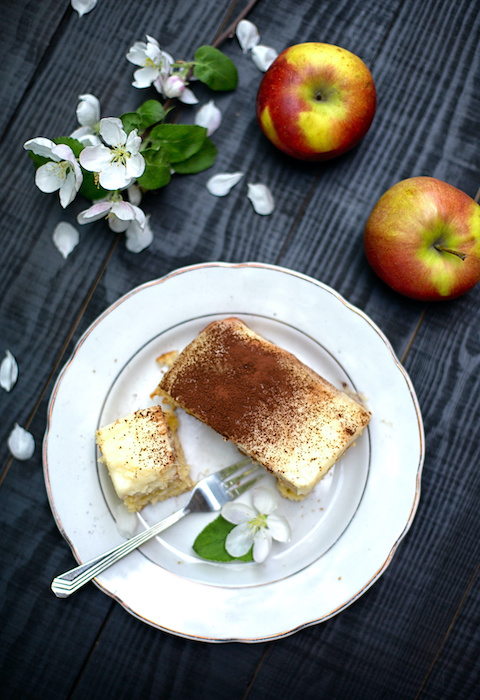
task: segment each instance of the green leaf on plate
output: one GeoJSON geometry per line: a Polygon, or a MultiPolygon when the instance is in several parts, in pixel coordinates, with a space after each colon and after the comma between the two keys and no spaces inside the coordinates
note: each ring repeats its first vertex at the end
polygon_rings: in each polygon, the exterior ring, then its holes
{"type": "Polygon", "coordinates": [[[227,56],[217,49],[211,46],[206,45],[198,48],[194,56],[195,61],[194,74],[199,80],[209,86],[212,90],[225,91],[236,89],[238,82],[238,74],[236,66],[227,56]]]}
{"type": "Polygon", "coordinates": [[[204,143],[199,151],[189,158],[172,166],[177,174],[192,174],[200,172],[207,169],[213,165],[217,155],[217,149],[210,139],[206,138],[204,143]]]}
{"type": "Polygon", "coordinates": [[[237,561],[242,561],[246,562],[253,561],[252,549],[241,557],[236,558],[231,556],[227,551],[225,547],[225,541],[228,533],[236,526],[229,522],[220,515],[205,527],[199,534],[195,540],[193,547],[194,551],[201,557],[208,560],[224,562],[237,561]]]}

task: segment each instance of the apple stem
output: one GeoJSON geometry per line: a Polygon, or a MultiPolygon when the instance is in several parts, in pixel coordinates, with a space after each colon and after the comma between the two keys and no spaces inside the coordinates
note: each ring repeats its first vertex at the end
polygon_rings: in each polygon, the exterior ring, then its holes
{"type": "Polygon", "coordinates": [[[435,244],[434,247],[437,251],[449,253],[456,256],[462,260],[462,261],[466,259],[466,254],[460,252],[443,246],[439,244],[435,244]]]}

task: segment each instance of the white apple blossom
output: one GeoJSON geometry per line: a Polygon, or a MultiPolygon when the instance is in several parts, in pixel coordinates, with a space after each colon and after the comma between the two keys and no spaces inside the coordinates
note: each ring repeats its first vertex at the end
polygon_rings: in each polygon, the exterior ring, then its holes
{"type": "Polygon", "coordinates": [[[240,557],[247,553],[253,545],[253,557],[256,563],[260,563],[264,561],[270,552],[272,545],[272,540],[283,542],[289,541],[291,534],[290,526],[284,516],[273,514],[277,507],[277,501],[274,493],[269,489],[261,487],[254,490],[253,495],[253,507],[237,502],[229,502],[222,507],[221,514],[223,518],[236,525],[227,536],[225,546],[228,553],[234,557],[240,557]]]}
{"type": "Polygon", "coordinates": [[[79,96],[79,102],[76,109],[77,120],[80,126],[69,135],[73,138],[75,138],[87,146],[91,146],[100,144],[101,140],[99,136],[100,120],[101,116],[100,105],[98,98],[91,94],[84,94],[79,96]]]}
{"type": "Polygon", "coordinates": [[[185,104],[197,104],[198,100],[191,89],[186,86],[185,68],[180,72],[174,72],[175,59],[167,52],[162,50],[157,40],[146,34],[147,42],[136,42],[130,49],[125,58],[133,64],[141,67],[134,72],[134,80],[132,85],[137,88],[145,88],[153,85],[159,93],[168,98],[177,98],[185,104]]]}
{"type": "Polygon", "coordinates": [[[118,233],[126,231],[133,222],[136,222],[139,227],[144,228],[146,221],[146,217],[143,211],[137,206],[123,200],[120,195],[116,195],[111,198],[96,201],[91,207],[79,213],[77,220],[80,225],[86,224],[106,217],[110,229],[118,233]]]}
{"type": "Polygon", "coordinates": [[[230,191],[243,177],[244,173],[240,172],[236,172],[232,173],[220,173],[209,178],[206,184],[206,187],[209,193],[219,197],[226,196],[230,191]]]}
{"type": "Polygon", "coordinates": [[[126,243],[125,243],[127,250],[133,253],[139,253],[149,246],[153,240],[153,233],[149,222],[150,216],[146,216],[143,228],[138,220],[132,220],[125,232],[126,239],[126,243]]]}
{"type": "Polygon", "coordinates": [[[12,353],[7,349],[0,366],[0,387],[9,393],[16,383],[18,378],[18,365],[12,353]]]}
{"type": "Polygon", "coordinates": [[[87,170],[99,174],[99,183],[104,189],[111,190],[122,189],[129,186],[132,182],[143,174],[145,167],[145,160],[139,151],[142,141],[135,128],[127,136],[120,119],[113,117],[101,119],[99,133],[106,145],[102,144],[95,146],[86,147],[80,154],[80,164],[87,170]]]}
{"type": "Polygon", "coordinates": [[[89,13],[93,9],[94,9],[97,4],[97,0],[71,0],[71,5],[74,10],[76,10],[80,18],[85,14],[89,13]]]}
{"type": "Polygon", "coordinates": [[[59,222],[55,228],[52,237],[53,242],[59,252],[60,252],[65,260],[79,243],[79,233],[77,229],[68,222],[59,222]]]}
{"type": "Polygon", "coordinates": [[[35,181],[38,188],[43,192],[49,193],[59,191],[60,204],[64,208],[69,205],[74,199],[83,182],[83,175],[71,148],[64,144],[56,144],[48,138],[39,137],[27,141],[24,145],[25,150],[29,150],[38,155],[50,160],[36,170],[35,181]]]}
{"type": "Polygon", "coordinates": [[[197,111],[195,118],[195,124],[203,127],[207,129],[207,136],[209,136],[220,127],[222,116],[220,109],[215,104],[214,100],[210,100],[197,111]]]}
{"type": "Polygon", "coordinates": [[[273,196],[270,190],[266,185],[259,183],[254,184],[252,183],[248,183],[248,188],[247,197],[251,202],[255,212],[261,215],[269,215],[275,210],[275,204],[273,196]]]}
{"type": "Polygon", "coordinates": [[[8,447],[12,455],[18,460],[24,461],[29,459],[33,456],[35,449],[35,441],[32,434],[17,424],[16,422],[7,440],[8,447]]]}

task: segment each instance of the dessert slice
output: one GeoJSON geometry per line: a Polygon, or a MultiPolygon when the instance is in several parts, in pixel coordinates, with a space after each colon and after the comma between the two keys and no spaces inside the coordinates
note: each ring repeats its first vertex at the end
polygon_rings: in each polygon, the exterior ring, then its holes
{"type": "Polygon", "coordinates": [[[275,475],[281,494],[295,500],[305,497],[335,463],[347,448],[353,444],[370,420],[370,413],[355,400],[335,387],[300,361],[292,354],[261,337],[236,318],[229,318],[211,323],[183,350],[163,377],[155,392],[210,426],[275,475]]]}
{"type": "Polygon", "coordinates": [[[105,463],[117,494],[124,502],[129,511],[136,512],[149,503],[153,503],[181,493],[191,488],[193,484],[176,431],[177,420],[172,411],[163,411],[161,406],[154,406],[131,414],[97,430],[96,441],[101,453],[100,460],[105,463]]]}

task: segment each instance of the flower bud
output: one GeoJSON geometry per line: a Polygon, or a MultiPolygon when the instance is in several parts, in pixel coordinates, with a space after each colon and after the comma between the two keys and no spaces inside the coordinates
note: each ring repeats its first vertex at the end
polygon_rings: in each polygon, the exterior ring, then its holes
{"type": "Polygon", "coordinates": [[[175,98],[181,96],[185,90],[185,83],[179,75],[172,74],[165,80],[163,84],[163,89],[162,91],[166,98],[175,98]]]}

